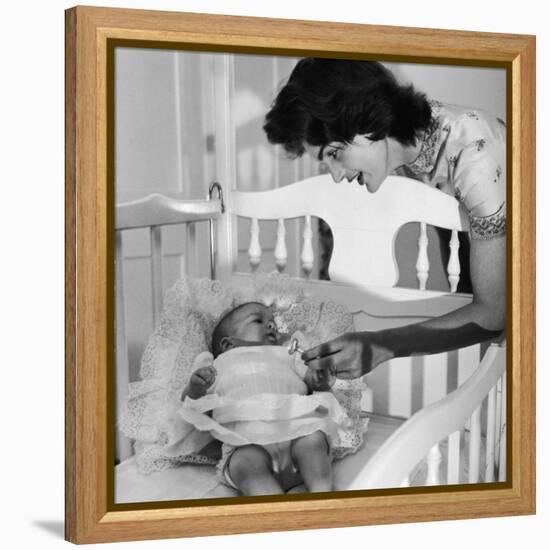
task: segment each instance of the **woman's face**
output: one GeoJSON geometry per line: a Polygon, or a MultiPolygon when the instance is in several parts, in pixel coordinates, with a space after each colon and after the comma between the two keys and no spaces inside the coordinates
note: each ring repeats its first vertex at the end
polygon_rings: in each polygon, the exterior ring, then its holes
{"type": "Polygon", "coordinates": [[[395,168],[391,166],[390,159],[389,141],[387,138],[375,141],[369,139],[363,135],[357,135],[351,143],[332,142],[325,146],[317,146],[305,145],[306,151],[314,158],[319,161],[327,167],[336,183],[345,178],[349,181],[356,179],[359,185],[364,185],[372,193],[376,192],[390,172],[395,168]]]}

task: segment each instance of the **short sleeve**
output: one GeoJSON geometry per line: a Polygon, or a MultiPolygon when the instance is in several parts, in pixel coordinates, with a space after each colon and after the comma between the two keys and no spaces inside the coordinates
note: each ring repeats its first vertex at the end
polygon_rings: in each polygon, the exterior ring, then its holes
{"type": "Polygon", "coordinates": [[[506,231],[506,168],[505,145],[501,140],[479,138],[469,144],[449,159],[451,166],[455,195],[468,211],[470,223],[470,234],[473,239],[488,239],[504,235],[506,231]]]}

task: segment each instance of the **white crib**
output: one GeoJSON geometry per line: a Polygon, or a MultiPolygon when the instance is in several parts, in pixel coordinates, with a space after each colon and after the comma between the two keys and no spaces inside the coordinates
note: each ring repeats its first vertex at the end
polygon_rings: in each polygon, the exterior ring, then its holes
{"type": "MultiPolygon", "coordinates": [[[[313,177],[269,192],[242,192],[212,187],[215,196],[203,201],[177,201],[154,195],[141,200],[116,206],[117,312],[125,312],[124,266],[121,233],[132,228],[150,227],[151,243],[152,303],[156,319],[162,302],[162,260],[161,225],[209,222],[212,235],[211,255],[213,276],[239,287],[250,284],[250,278],[263,258],[259,220],[277,220],[273,264],[284,273],[289,253],[285,237],[287,220],[297,220],[302,230],[302,244],[298,252],[302,280],[307,293],[345,304],[353,314],[356,330],[372,330],[403,325],[444,314],[469,302],[472,296],[456,293],[460,272],[457,231],[467,230],[467,218],[456,200],[415,181],[391,176],[375,195],[356,185],[335,185],[328,175],[313,177]],[[443,227],[453,230],[448,267],[449,292],[425,291],[429,272],[426,225],[443,227]],[[400,226],[409,222],[420,222],[416,269],[420,289],[397,288],[398,273],[393,244],[400,226]],[[314,257],[313,216],[326,220],[334,236],[334,249],[329,270],[331,281],[317,281],[311,276],[314,257]],[[250,219],[250,236],[248,244],[249,272],[237,272],[237,217],[250,219]]],[[[341,490],[502,481],[506,480],[506,345],[492,343],[481,357],[479,345],[439,355],[392,360],[365,377],[374,397],[364,448],[335,465],[336,489],[341,490]]],[[[211,482],[214,476],[202,466],[185,466],[179,471],[167,470],[142,479],[134,468],[130,442],[118,433],[117,452],[121,462],[116,468],[116,501],[123,502],[188,499],[181,489],[185,476],[205,476],[200,498],[232,496],[232,492],[211,482]]],[[[117,407],[124,403],[128,377],[128,360],[124,314],[117,314],[117,407]]]]}

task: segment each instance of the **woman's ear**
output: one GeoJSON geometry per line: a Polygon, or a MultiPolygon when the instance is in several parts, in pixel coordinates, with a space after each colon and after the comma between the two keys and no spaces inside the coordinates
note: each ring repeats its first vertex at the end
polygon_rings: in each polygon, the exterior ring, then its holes
{"type": "Polygon", "coordinates": [[[234,343],[231,337],[226,336],[221,339],[220,344],[220,348],[222,353],[223,353],[230,349],[234,347],[234,343]]]}

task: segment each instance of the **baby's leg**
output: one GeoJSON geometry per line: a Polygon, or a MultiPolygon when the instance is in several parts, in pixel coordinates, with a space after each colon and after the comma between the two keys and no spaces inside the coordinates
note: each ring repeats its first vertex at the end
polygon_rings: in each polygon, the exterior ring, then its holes
{"type": "Polygon", "coordinates": [[[292,458],[298,466],[304,480],[306,486],[310,492],[328,492],[333,490],[332,468],[329,444],[326,436],[321,430],[294,440],[291,445],[291,454],[292,458]]]}
{"type": "Polygon", "coordinates": [[[254,445],[246,445],[236,449],[231,456],[227,467],[230,478],[238,489],[245,495],[249,496],[260,495],[281,494],[285,493],[282,488],[273,475],[272,464],[272,459],[268,452],[260,446],[254,445]]]}

